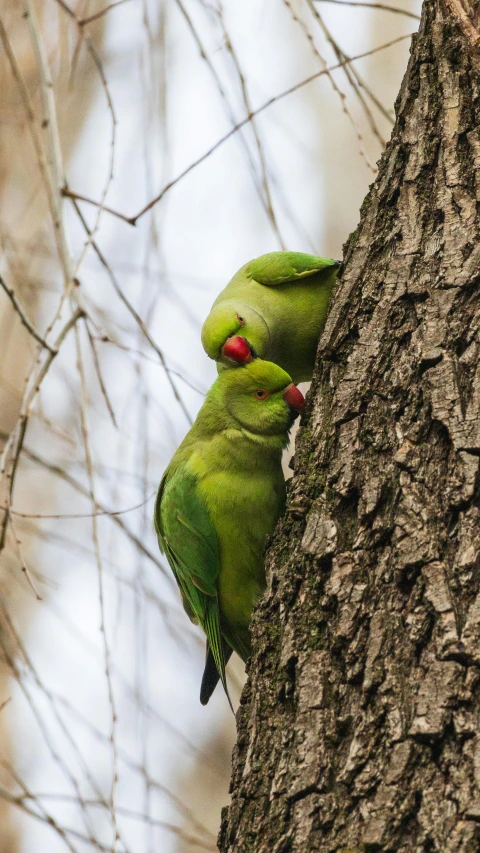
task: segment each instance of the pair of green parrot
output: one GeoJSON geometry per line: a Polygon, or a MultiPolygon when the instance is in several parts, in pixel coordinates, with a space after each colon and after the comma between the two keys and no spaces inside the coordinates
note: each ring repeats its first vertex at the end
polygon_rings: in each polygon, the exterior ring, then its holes
{"type": "Polygon", "coordinates": [[[162,479],[157,496],[154,521],[160,548],[167,558],[179,586],[185,610],[192,621],[202,626],[207,638],[207,654],[200,694],[201,704],[206,704],[220,679],[229,698],[224,667],[234,649],[245,662],[251,651],[249,626],[253,607],[265,589],[264,552],[266,537],[272,533],[285,505],[286,488],[280,459],[295,417],[304,410],[304,398],[294,383],[312,378],[319,336],[323,328],[338,269],[339,262],[302,253],[276,252],[261,256],[242,267],[216,299],[202,329],[202,342],[207,355],[216,361],[219,375],[209,392],[195,422],[174,455],[162,479]]]}

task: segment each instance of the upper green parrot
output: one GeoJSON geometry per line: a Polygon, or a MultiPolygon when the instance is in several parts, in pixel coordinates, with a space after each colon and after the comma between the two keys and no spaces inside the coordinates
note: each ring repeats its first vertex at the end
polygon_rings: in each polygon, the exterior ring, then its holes
{"type": "Polygon", "coordinates": [[[207,636],[207,657],[200,695],[202,704],[206,704],[220,677],[226,692],[225,666],[233,648],[245,661],[251,650],[249,626],[253,606],[265,588],[264,553],[266,536],[272,533],[284,506],[285,483],[281,465],[282,450],[288,442],[288,433],[297,413],[303,410],[304,398],[287,373],[275,364],[257,359],[250,363],[221,373],[208,393],[194,424],[174,455],[161,481],[156,501],[154,522],[161,550],[165,553],[179,586],[185,609],[191,620],[201,625],[207,636]]]}
{"type": "Polygon", "coordinates": [[[216,299],[202,329],[202,343],[207,354],[216,361],[219,373],[223,367],[231,367],[233,362],[243,363],[256,355],[279,365],[290,374],[294,382],[306,381],[312,378],[319,337],[325,323],[329,303],[340,262],[303,253],[287,252],[274,252],[261,256],[242,267],[216,299]]]}

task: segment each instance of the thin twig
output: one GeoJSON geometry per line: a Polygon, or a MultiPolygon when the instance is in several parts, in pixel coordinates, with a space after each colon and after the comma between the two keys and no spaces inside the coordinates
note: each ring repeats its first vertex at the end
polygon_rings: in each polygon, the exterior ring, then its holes
{"type": "Polygon", "coordinates": [[[92,513],[62,513],[58,514],[40,513],[25,513],[9,507],[8,510],[11,514],[20,518],[29,519],[90,519],[96,516],[116,516],[130,513],[143,507],[151,501],[158,491],[154,490],[145,499],[133,506],[122,510],[112,510],[98,509],[92,513]]]}
{"type": "MultiPolygon", "coordinates": [[[[126,749],[119,747],[119,759],[130,770],[146,778],[150,786],[167,797],[172,805],[189,821],[196,831],[201,832],[206,838],[210,838],[215,842],[215,837],[211,831],[206,828],[196,816],[192,808],[157,779],[149,774],[145,767],[135,761],[126,749]]],[[[80,722],[95,738],[98,742],[108,746],[109,738],[86,718],[83,713],[76,708],[72,706],[70,702],[57,695],[58,700],[68,709],[75,720],[80,722]]],[[[204,760],[204,756],[200,761],[204,760]]]]}
{"type": "Polygon", "coordinates": [[[40,335],[26,315],[13,290],[9,288],[1,275],[0,276],[0,285],[4,290],[10,299],[16,312],[19,316],[22,323],[39,344],[44,348],[48,349],[53,354],[54,352],[53,347],[40,335]]]}
{"type": "MultiPolygon", "coordinates": [[[[105,93],[108,108],[111,118],[110,155],[106,181],[103,189],[96,221],[88,236],[76,265],[75,276],[77,274],[93,237],[98,230],[105,200],[112,181],[114,172],[116,133],[117,121],[113,101],[102,62],[91,40],[82,27],[82,23],[75,13],[64,0],[55,0],[60,6],[76,24],[79,32],[79,44],[84,42],[98,72],[102,87],[105,93]]],[[[111,6],[84,22],[91,20],[106,13],[111,6]]],[[[62,186],[62,190],[68,185],[64,178],[62,186]]]]}
{"type": "MultiPolygon", "coordinates": [[[[93,826],[88,812],[84,806],[82,791],[74,773],[70,769],[59,753],[57,740],[52,737],[19,667],[22,659],[41,694],[47,699],[62,734],[78,759],[88,783],[101,799],[102,794],[91,773],[87,762],[84,761],[75,739],[63,720],[56,706],[54,695],[46,687],[40,678],[11,619],[7,609],[0,597],[0,610],[2,614],[2,618],[12,637],[8,637],[0,632],[0,644],[9,668],[16,679],[42,735],[45,744],[53,760],[75,791],[92,844],[100,850],[99,844],[94,836],[93,826]],[[17,651],[14,658],[11,653],[12,640],[17,651]]],[[[27,794],[24,783],[18,778],[13,768],[9,768],[14,778],[27,794]]]]}
{"type": "MultiPolygon", "coordinates": [[[[106,205],[102,205],[97,201],[86,196],[78,193],[72,190],[65,185],[62,189],[62,195],[73,200],[82,201],[96,207],[101,207],[106,212],[125,222],[130,225],[135,226],[139,216],[135,217],[129,217],[106,205]]],[[[178,176],[182,178],[182,175],[178,176]]]]}
{"type": "Polygon", "coordinates": [[[313,0],[313,2],[326,2],[339,5],[354,6],[377,9],[403,15],[420,21],[420,16],[414,13],[397,7],[393,7],[385,4],[370,2],[362,2],[355,0],[313,0]]]}
{"type": "Polygon", "coordinates": [[[114,8],[124,4],[126,2],[130,2],[130,0],[117,0],[117,2],[114,2],[109,5],[91,16],[80,19],[78,21],[79,26],[83,27],[92,22],[100,18],[106,14],[114,8]]]}
{"type": "Polygon", "coordinates": [[[85,318],[85,326],[87,333],[93,358],[95,370],[102,394],[108,411],[114,427],[118,430],[118,426],[114,411],[111,403],[103,377],[94,338],[90,330],[87,320],[85,318]]]}
{"type": "MultiPolygon", "coordinates": [[[[19,669],[19,661],[11,653],[11,639],[6,637],[2,631],[0,635],[0,643],[5,659],[23,694],[26,699],[43,737],[48,750],[55,763],[72,785],[75,791],[84,816],[86,829],[89,833],[91,842],[99,849],[98,844],[93,835],[93,830],[88,813],[83,807],[83,800],[80,788],[75,777],[70,771],[67,765],[61,758],[47,728],[19,669]]],[[[0,609],[5,625],[9,630],[16,645],[35,682],[42,692],[50,699],[48,692],[44,687],[37,674],[27,654],[20,638],[14,627],[8,612],[0,597],[0,609]]],[[[63,828],[48,819],[50,817],[38,802],[37,804],[47,820],[58,833],[66,840],[62,832],[63,828]]],[[[25,794],[29,793],[24,783],[19,779],[13,767],[8,767],[9,771],[15,780],[23,789],[25,794]]],[[[68,843],[69,848],[72,853],[76,853],[75,848],[68,843]]],[[[64,728],[64,732],[69,738],[69,733],[64,728]]],[[[5,762],[1,763],[6,766],[5,762]]]]}
{"type": "MultiPolygon", "coordinates": [[[[211,844],[197,837],[185,832],[182,828],[160,819],[155,819],[148,814],[144,814],[123,806],[117,806],[118,813],[134,820],[141,821],[155,827],[161,828],[178,836],[181,840],[186,842],[191,845],[200,847],[213,853],[218,849],[211,844]]],[[[42,800],[52,800],[56,802],[65,802],[75,804],[77,801],[75,797],[59,793],[55,794],[40,793],[35,796],[33,801],[42,800]]],[[[105,808],[107,804],[98,800],[84,800],[84,804],[89,807],[105,808]]],[[[25,795],[22,800],[29,799],[28,795],[25,795]]]]}
{"type": "MultiPolygon", "coordinates": [[[[334,52],[336,57],[339,62],[344,62],[342,69],[350,85],[357,96],[363,108],[374,135],[378,140],[382,148],[385,148],[386,141],[378,128],[373,116],[362,94],[359,83],[359,77],[353,66],[346,61],[351,57],[346,54],[337,42],[318,11],[315,6],[313,0],[307,0],[308,4],[324,35],[334,52]]],[[[362,87],[374,97],[364,82],[362,87]]],[[[376,173],[377,169],[376,167],[372,170],[376,173]]],[[[368,159],[366,164],[369,165],[368,159]]]]}
{"type": "Polygon", "coordinates": [[[13,76],[17,84],[25,112],[30,135],[34,146],[39,169],[45,188],[59,257],[63,255],[62,235],[56,225],[57,219],[55,193],[49,172],[42,141],[38,131],[34,113],[30,103],[28,91],[19,66],[17,62],[6,30],[0,17],[0,37],[10,64],[13,76]]]}
{"type": "MultiPolygon", "coordinates": [[[[51,827],[64,841],[71,853],[78,853],[69,840],[69,836],[83,842],[90,844],[92,843],[92,837],[84,834],[75,829],[60,826],[53,816],[45,812],[42,814],[36,811],[25,803],[25,799],[31,799],[38,805],[37,798],[28,792],[23,795],[17,796],[13,795],[4,788],[0,787],[0,798],[17,807],[28,815],[51,827]]],[[[106,853],[110,853],[110,847],[95,841],[97,849],[106,853]]]]}
{"type": "Polygon", "coordinates": [[[244,104],[248,115],[252,115],[252,118],[250,123],[254,137],[259,159],[266,210],[279,241],[281,249],[286,250],[286,245],[281,234],[280,229],[275,214],[272,197],[270,189],[269,178],[266,159],[259,131],[255,120],[252,114],[252,109],[245,76],[224,21],[221,0],[219,0],[219,4],[218,17],[221,23],[223,36],[225,45],[231,56],[239,79],[244,104]]]}
{"type": "Polygon", "coordinates": [[[22,571],[24,573],[27,580],[36,597],[39,601],[43,600],[34,582],[26,562],[21,545],[21,541],[17,533],[13,518],[12,519],[9,509],[10,519],[10,524],[17,547],[22,571]]]}
{"type": "MultiPolygon", "coordinates": [[[[152,364],[157,364],[157,360],[136,348],[122,344],[106,335],[103,335],[99,337],[92,337],[102,343],[111,344],[122,351],[139,357],[152,364]]],[[[186,377],[185,374],[169,366],[170,373],[178,378],[194,391],[204,397],[205,397],[207,392],[198,387],[194,382],[194,381],[186,377]]]]}
{"type": "Polygon", "coordinates": [[[79,307],[66,323],[58,336],[52,349],[48,353],[36,376],[32,376],[31,384],[25,391],[19,418],[15,427],[5,444],[0,461],[0,477],[4,474],[8,457],[11,453],[10,468],[8,474],[9,482],[8,505],[3,518],[0,530],[0,552],[3,548],[5,543],[5,537],[9,519],[9,509],[12,504],[15,476],[23,444],[31,408],[43,382],[62,344],[69,332],[84,315],[84,310],[79,307]]]}
{"type": "MultiPolygon", "coordinates": [[[[131,217],[103,205],[103,210],[135,227],[138,220],[161,200],[171,188],[203,162],[207,159],[242,128],[250,122],[253,117],[258,115],[267,109],[273,104],[295,92],[317,79],[352,62],[365,58],[390,47],[412,36],[410,32],[380,46],[364,52],[316,72],[303,80],[271,98],[238,123],[203,154],[182,171],[177,177],[168,182],[156,196],[136,214],[131,217]]],[[[97,207],[101,206],[98,201],[65,188],[62,193],[71,199],[82,201],[97,207]]]]}
{"type": "MultiPolygon", "coordinates": [[[[364,90],[366,94],[386,120],[393,125],[394,118],[393,113],[387,110],[372,90],[367,84],[353,64],[346,64],[342,67],[349,83],[360,101],[373,132],[383,148],[385,145],[385,141],[379,130],[372,114],[360,90],[364,90]]],[[[351,58],[340,47],[325,24],[314,5],[315,0],[309,0],[309,5],[312,12],[319,22],[325,36],[332,47],[339,62],[351,58]]],[[[346,0],[346,2],[351,2],[351,5],[362,5],[356,3],[351,0],[346,0]]],[[[419,17],[413,14],[414,19],[419,17]]],[[[335,2],[338,0],[330,0],[330,2],[335,2]]]]}
{"type": "MultiPolygon", "coordinates": [[[[327,78],[331,84],[333,91],[339,96],[342,111],[349,121],[357,138],[358,144],[359,152],[367,167],[374,174],[376,170],[369,157],[365,148],[363,136],[359,126],[348,105],[346,95],[341,89],[332,73],[327,73],[327,78]]],[[[320,62],[323,70],[327,69],[327,62],[319,52],[314,39],[308,28],[303,21],[297,14],[293,5],[289,0],[282,0],[292,15],[293,20],[297,22],[305,34],[309,42],[314,55],[320,62]]],[[[342,61],[347,58],[339,56],[337,51],[337,60],[342,61]]],[[[327,33],[327,40],[332,41],[329,33],[327,33]]]]}
{"type": "Polygon", "coordinates": [[[363,89],[365,92],[384,118],[393,126],[394,120],[394,114],[393,110],[388,110],[367,84],[358,70],[352,65],[350,66],[346,66],[355,78],[358,84],[359,88],[363,89]]]}
{"type": "Polygon", "coordinates": [[[65,183],[53,84],[47,56],[35,7],[33,0],[23,0],[24,16],[27,20],[39,75],[40,89],[44,116],[41,126],[45,133],[46,139],[47,159],[51,173],[55,213],[54,227],[59,236],[60,258],[64,276],[65,293],[68,293],[73,283],[74,276],[71,256],[64,219],[63,201],[61,191],[65,183]]]}
{"type": "Polygon", "coordinates": [[[113,837],[111,847],[111,853],[116,853],[117,849],[118,833],[115,801],[118,778],[117,739],[117,719],[115,699],[113,688],[111,668],[111,655],[106,630],[104,581],[103,576],[103,569],[96,514],[97,508],[94,472],[89,436],[87,415],[88,401],[87,385],[85,376],[78,325],[75,329],[75,338],[77,358],[77,366],[80,378],[81,394],[81,403],[80,408],[82,433],[90,496],[93,510],[92,521],[92,535],[97,565],[98,586],[100,610],[100,630],[102,638],[104,653],[105,671],[111,714],[111,720],[110,739],[112,751],[112,771],[109,802],[113,837]]]}
{"type": "MultiPolygon", "coordinates": [[[[144,336],[156,353],[164,370],[175,398],[179,404],[189,424],[192,425],[192,419],[177,387],[172,377],[163,352],[153,338],[147,327],[134,307],[125,295],[112,271],[110,266],[95,240],[92,239],[91,244],[101,263],[104,267],[117,294],[141,330],[144,336]]],[[[78,216],[87,234],[91,236],[91,231],[75,199],[74,198],[73,203],[78,216]]],[[[104,206],[103,210],[108,210],[104,206]]]]}
{"type": "MultiPolygon", "coordinates": [[[[88,231],[86,240],[77,262],[75,270],[71,269],[71,279],[74,283],[78,283],[77,275],[84,258],[96,232],[99,228],[105,200],[111,183],[113,179],[115,156],[116,131],[117,121],[114,107],[103,65],[97,51],[89,37],[81,26],[77,16],[64,0],[55,0],[65,12],[77,25],[79,36],[79,41],[85,44],[98,72],[102,87],[105,93],[108,108],[111,118],[110,154],[108,171],[106,181],[102,192],[95,223],[92,228],[88,231]]],[[[63,202],[63,191],[67,186],[67,180],[61,171],[61,185],[59,185],[59,193],[63,202]]],[[[75,299],[85,309],[84,301],[82,293],[78,292],[75,299]]],[[[62,300],[52,323],[56,322],[62,308],[63,302],[62,300]]],[[[57,162],[61,165],[61,154],[57,162]]],[[[57,147],[60,153],[59,141],[57,147]]],[[[64,296],[68,293],[66,289],[64,296]]]]}
{"type": "MultiPolygon", "coordinates": [[[[280,243],[283,247],[283,241],[276,221],[270,196],[270,192],[263,154],[259,138],[256,139],[262,173],[262,182],[258,178],[256,164],[244,133],[239,133],[239,139],[247,158],[254,184],[261,203],[275,230],[280,243]],[[262,183],[264,188],[262,193],[262,183]]],[[[214,80],[227,112],[228,117],[234,127],[236,119],[227,94],[219,75],[205,48],[189,14],[182,1],[182,0],[175,1],[183,16],[199,50],[201,57],[206,64],[214,80]]],[[[248,115],[252,112],[248,97],[245,101],[245,91],[244,100],[248,115]]],[[[239,70],[237,62],[237,69],[242,81],[243,76],[239,70]]],[[[231,46],[230,39],[226,47],[231,46]]],[[[255,134],[254,123],[252,119],[252,125],[255,134]]],[[[223,31],[226,32],[222,19],[223,31]]]]}
{"type": "MultiPolygon", "coordinates": [[[[127,526],[117,514],[113,514],[97,499],[97,507],[119,527],[136,548],[140,550],[162,573],[167,581],[171,586],[171,588],[175,588],[175,584],[171,576],[171,573],[167,571],[161,561],[148,548],[127,526]]],[[[23,451],[25,457],[52,473],[59,478],[66,482],[78,493],[85,497],[89,498],[89,493],[82,483],[75,478],[61,467],[50,462],[26,446],[23,451]]],[[[6,433],[0,432],[0,438],[4,440],[8,437],[6,433]]]]}

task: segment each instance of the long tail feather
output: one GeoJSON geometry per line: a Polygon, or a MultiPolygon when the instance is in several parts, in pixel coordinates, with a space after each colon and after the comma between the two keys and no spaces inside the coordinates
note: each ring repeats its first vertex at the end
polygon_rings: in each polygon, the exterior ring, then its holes
{"type": "MultiPolygon", "coordinates": [[[[211,697],[220,679],[213,655],[207,640],[207,646],[205,666],[200,689],[200,701],[202,705],[206,705],[211,697]]],[[[226,665],[234,650],[222,639],[225,664],[226,665]]]]}
{"type": "Polygon", "coordinates": [[[218,603],[216,599],[210,599],[207,605],[205,617],[205,622],[203,626],[208,640],[209,645],[219,676],[232,711],[234,713],[233,706],[228,691],[225,670],[226,661],[225,660],[223,639],[221,635],[218,603]]]}

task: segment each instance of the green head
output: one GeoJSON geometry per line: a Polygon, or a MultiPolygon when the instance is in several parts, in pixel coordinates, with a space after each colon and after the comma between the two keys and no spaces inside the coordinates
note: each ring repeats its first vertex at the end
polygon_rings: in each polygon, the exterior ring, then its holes
{"type": "Polygon", "coordinates": [[[231,416],[244,428],[253,433],[261,435],[287,435],[289,429],[297,415],[303,411],[305,402],[302,393],[293,384],[290,376],[276,364],[259,359],[255,360],[231,370],[226,370],[222,372],[215,383],[222,399],[223,404],[231,416]]]}
{"type": "Polygon", "coordinates": [[[264,319],[255,309],[239,300],[230,299],[222,302],[213,307],[203,326],[201,334],[203,346],[208,356],[226,366],[231,367],[233,359],[224,350],[225,345],[231,337],[242,336],[248,344],[251,357],[262,356],[267,348],[270,337],[269,329],[264,319]]]}

